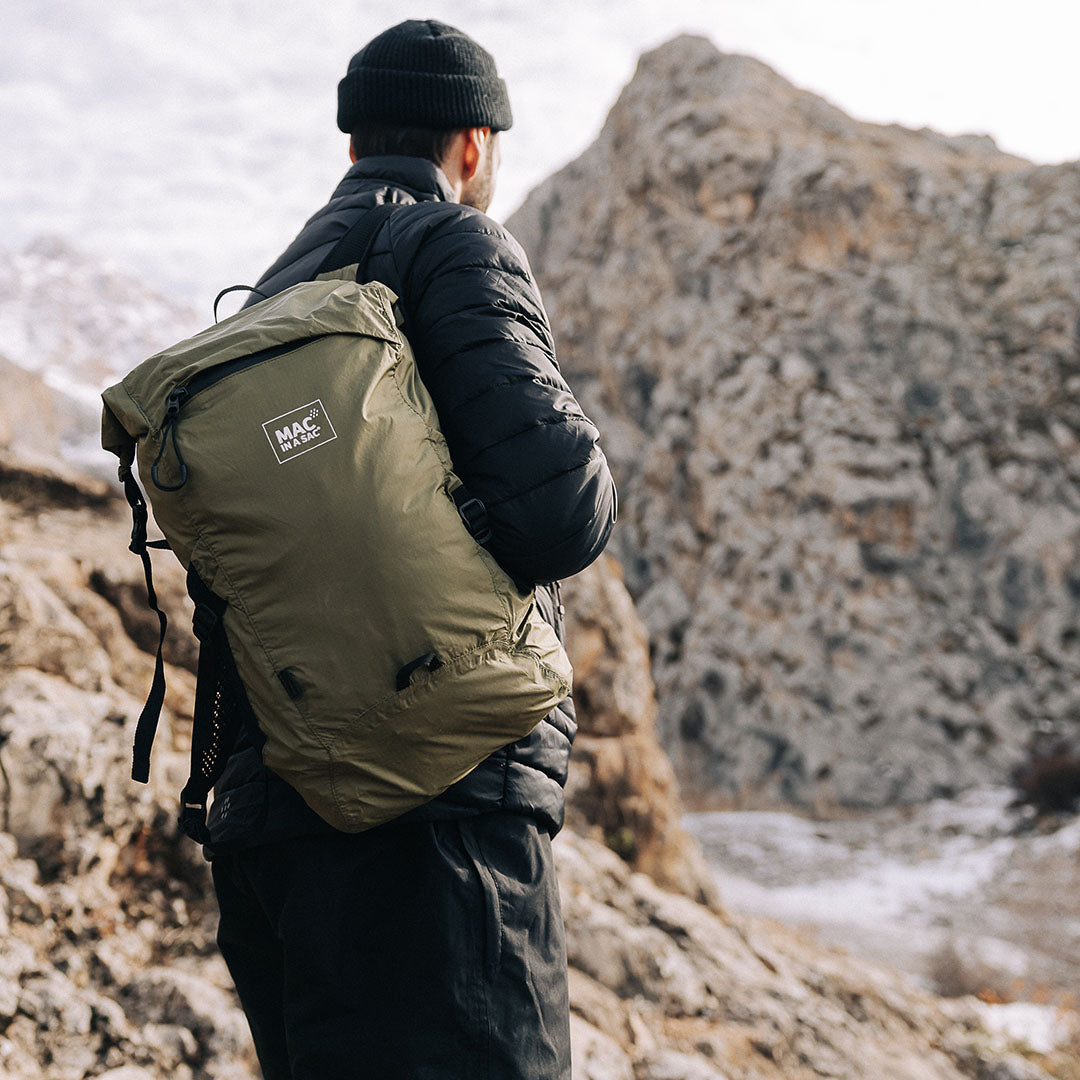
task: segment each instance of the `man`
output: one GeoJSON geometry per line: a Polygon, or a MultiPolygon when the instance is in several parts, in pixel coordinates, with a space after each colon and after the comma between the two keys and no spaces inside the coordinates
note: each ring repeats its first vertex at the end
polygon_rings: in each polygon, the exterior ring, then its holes
{"type": "MultiPolygon", "coordinates": [[[[221,911],[219,942],[247,1013],[266,1080],[332,1080],[345,1077],[557,1080],[570,1077],[565,945],[549,840],[563,821],[563,787],[575,727],[569,699],[523,739],[497,752],[438,798],[390,823],[354,836],[333,831],[288,786],[260,763],[258,731],[243,732],[218,787],[210,818],[214,880],[221,911]]],[[[457,473],[488,511],[491,553],[521,586],[534,587],[541,612],[562,634],[562,614],[553,582],[579,571],[599,555],[614,523],[615,492],[597,437],[559,372],[547,318],[523,251],[502,227],[486,216],[499,163],[499,133],[512,125],[510,102],[491,56],[462,32],[437,21],[408,21],[385,31],[354,56],[339,87],[338,126],[350,136],[351,167],[326,206],[315,214],[257,286],[266,296],[317,275],[345,232],[380,204],[397,204],[375,232],[360,278],[381,281],[396,293],[421,376],[434,402],[457,473]]]]}

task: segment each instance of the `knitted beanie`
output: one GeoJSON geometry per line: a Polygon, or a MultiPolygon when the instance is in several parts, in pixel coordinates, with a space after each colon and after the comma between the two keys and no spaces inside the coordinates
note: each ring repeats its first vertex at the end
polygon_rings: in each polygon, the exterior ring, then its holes
{"type": "Polygon", "coordinates": [[[354,55],[338,88],[338,128],[350,134],[360,122],[369,121],[444,130],[481,127],[503,130],[511,128],[512,114],[505,83],[498,75],[493,56],[463,32],[436,20],[407,20],[381,33],[354,55]]]}

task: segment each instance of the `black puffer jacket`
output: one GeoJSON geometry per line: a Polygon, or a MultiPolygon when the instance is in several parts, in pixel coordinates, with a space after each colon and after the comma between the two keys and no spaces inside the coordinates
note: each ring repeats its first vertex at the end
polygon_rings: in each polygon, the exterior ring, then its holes
{"type": "MultiPolygon", "coordinates": [[[[415,157],[362,158],[350,169],[325,208],[319,211],[257,285],[268,296],[314,276],[334,245],[365,211],[383,202],[410,204],[391,214],[374,239],[363,279],[381,281],[398,294],[420,374],[436,407],[456,471],[472,495],[486,503],[493,536],[487,548],[518,582],[550,583],[578,572],[600,555],[615,520],[615,490],[593,425],[583,414],[558,369],[546,314],[522,248],[500,225],[473,208],[454,203],[445,177],[433,164],[415,157]]],[[[496,753],[440,797],[410,813],[417,819],[448,818],[499,809],[528,813],[552,833],[563,824],[563,790],[576,723],[570,698],[525,738],[496,753]]],[[[257,736],[243,735],[218,785],[209,820],[213,850],[226,850],[329,829],[287,784],[261,764],[257,736]]],[[[542,613],[562,635],[561,613],[552,587],[538,584],[537,599],[542,613]]]]}

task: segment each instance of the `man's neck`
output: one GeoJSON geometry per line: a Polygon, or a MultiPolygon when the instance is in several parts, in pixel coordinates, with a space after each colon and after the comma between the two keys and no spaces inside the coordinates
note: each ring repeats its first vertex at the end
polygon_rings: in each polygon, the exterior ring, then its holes
{"type": "Polygon", "coordinates": [[[429,159],[411,156],[393,155],[381,155],[358,158],[347,175],[351,177],[367,177],[384,179],[401,184],[409,189],[443,201],[452,202],[457,201],[453,187],[443,170],[429,159]]]}

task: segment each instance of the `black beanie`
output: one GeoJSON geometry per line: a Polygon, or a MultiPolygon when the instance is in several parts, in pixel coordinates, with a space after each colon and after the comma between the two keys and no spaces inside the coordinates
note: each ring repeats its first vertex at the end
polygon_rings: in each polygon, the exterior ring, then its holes
{"type": "Polygon", "coordinates": [[[346,76],[339,82],[337,125],[346,134],[365,121],[448,130],[477,127],[505,130],[512,126],[512,113],[504,81],[498,75],[492,55],[461,31],[435,20],[408,20],[380,33],[351,59],[346,76]]]}

